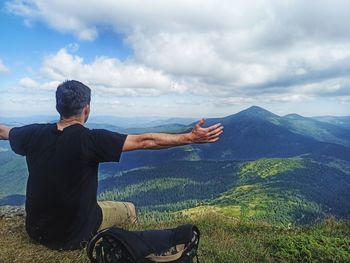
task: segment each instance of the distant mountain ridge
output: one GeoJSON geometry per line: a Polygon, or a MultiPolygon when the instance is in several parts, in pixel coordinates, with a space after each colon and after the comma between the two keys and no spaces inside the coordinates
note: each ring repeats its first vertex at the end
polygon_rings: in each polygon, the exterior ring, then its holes
{"type": "Polygon", "coordinates": [[[313,119],[317,119],[316,120],[332,124],[339,126],[350,129],[350,116],[334,117],[336,116],[322,116],[320,117],[313,117],[313,119]]]}
{"type": "MultiPolygon", "coordinates": [[[[238,121],[257,120],[273,123],[272,124],[283,127],[295,133],[323,142],[338,143],[338,144],[350,146],[350,129],[344,127],[344,125],[339,125],[334,122],[332,123],[327,123],[311,117],[306,117],[296,114],[289,114],[281,117],[258,106],[253,106],[235,114],[222,118],[224,124],[229,124],[231,121],[240,122],[238,121]]],[[[220,119],[208,119],[210,124],[216,121],[220,121],[220,119]]]]}
{"type": "MultiPolygon", "coordinates": [[[[260,107],[253,106],[238,113],[221,118],[207,118],[204,126],[207,127],[216,123],[222,123],[224,126],[224,131],[219,141],[213,144],[194,145],[159,151],[142,151],[125,153],[123,157],[123,161],[120,165],[123,170],[145,165],[152,165],[161,163],[165,161],[176,160],[250,160],[267,157],[289,157],[304,154],[318,155],[327,152],[332,155],[350,160],[350,129],[301,116],[289,115],[282,117],[272,113],[260,107]],[[342,157],[336,152],[344,153],[342,157]]],[[[176,132],[189,132],[197,122],[194,122],[187,126],[177,128],[176,132]]],[[[164,129],[163,132],[169,132],[173,130],[164,129]]]]}

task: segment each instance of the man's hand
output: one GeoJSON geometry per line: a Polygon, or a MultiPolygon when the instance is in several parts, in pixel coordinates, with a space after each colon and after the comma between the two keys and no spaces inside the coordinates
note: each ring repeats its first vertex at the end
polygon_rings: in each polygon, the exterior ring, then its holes
{"type": "Polygon", "coordinates": [[[219,136],[223,133],[223,129],[224,127],[219,123],[211,126],[207,128],[202,128],[203,124],[205,123],[205,119],[201,119],[198,123],[192,130],[192,131],[189,136],[192,143],[210,143],[218,141],[220,137],[219,136]]]}
{"type": "Polygon", "coordinates": [[[2,125],[0,123],[0,140],[8,140],[9,136],[9,131],[10,133],[11,128],[7,127],[8,126],[2,125]]]}

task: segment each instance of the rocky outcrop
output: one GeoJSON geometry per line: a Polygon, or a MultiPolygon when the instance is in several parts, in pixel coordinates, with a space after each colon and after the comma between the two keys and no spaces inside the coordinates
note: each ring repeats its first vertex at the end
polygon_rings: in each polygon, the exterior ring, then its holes
{"type": "Polygon", "coordinates": [[[24,217],[25,215],[25,210],[24,206],[11,206],[5,205],[7,206],[0,206],[0,218],[7,218],[20,217],[24,217]]]}

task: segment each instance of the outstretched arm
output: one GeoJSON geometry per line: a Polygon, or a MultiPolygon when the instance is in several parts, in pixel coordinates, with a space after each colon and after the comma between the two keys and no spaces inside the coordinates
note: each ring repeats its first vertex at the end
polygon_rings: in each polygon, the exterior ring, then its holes
{"type": "Polygon", "coordinates": [[[0,140],[8,140],[9,138],[9,131],[10,133],[11,128],[7,127],[8,126],[2,125],[0,123],[0,140]]]}
{"type": "Polygon", "coordinates": [[[137,135],[128,135],[125,142],[123,147],[123,151],[129,151],[143,149],[161,149],[173,147],[183,145],[197,143],[210,143],[215,142],[219,140],[219,136],[223,133],[223,126],[219,123],[206,128],[201,127],[206,122],[203,118],[192,130],[190,133],[177,134],[159,133],[148,133],[137,135]]]}

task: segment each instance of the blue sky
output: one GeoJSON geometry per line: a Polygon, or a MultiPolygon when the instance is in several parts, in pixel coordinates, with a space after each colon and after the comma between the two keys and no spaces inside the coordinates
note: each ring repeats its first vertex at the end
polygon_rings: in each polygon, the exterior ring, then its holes
{"type": "Polygon", "coordinates": [[[350,8],[350,1],[302,1],[296,0],[284,1],[260,0],[236,1],[192,0],[174,1],[152,0],[119,1],[17,0],[0,1],[0,116],[51,115],[55,114],[54,92],[58,84],[67,79],[78,79],[92,88],[92,115],[186,117],[214,117],[232,114],[252,105],[258,105],[281,115],[294,112],[305,116],[328,115],[350,115],[350,31],[348,27],[350,20],[347,12],[350,8]]]}

